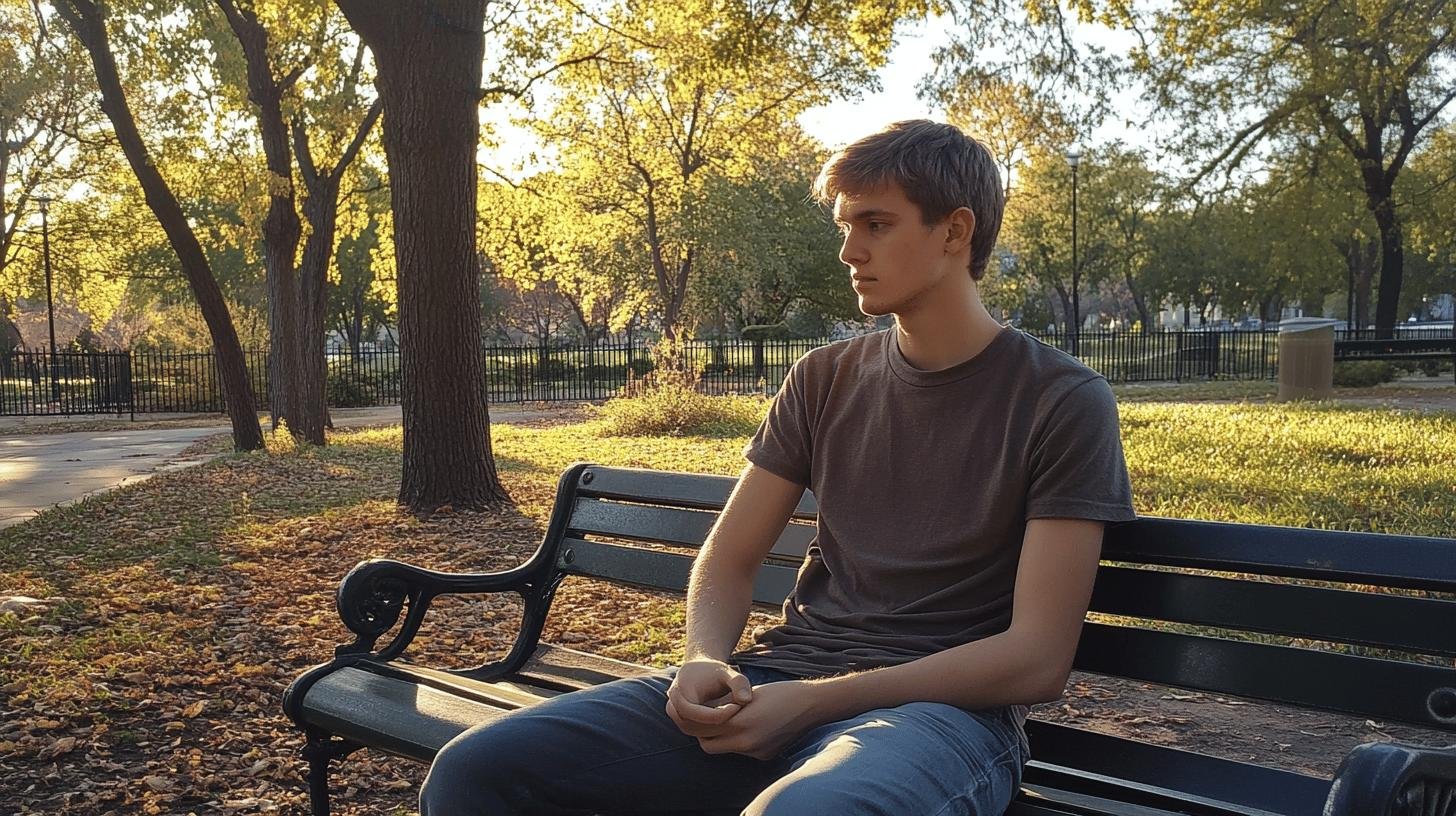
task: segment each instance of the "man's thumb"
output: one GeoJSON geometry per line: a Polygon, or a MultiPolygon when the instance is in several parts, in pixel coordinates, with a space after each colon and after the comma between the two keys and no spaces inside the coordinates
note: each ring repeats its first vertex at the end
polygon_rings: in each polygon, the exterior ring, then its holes
{"type": "Polygon", "coordinates": [[[733,695],[733,701],[741,705],[750,702],[752,698],[752,687],[750,682],[746,676],[740,673],[734,673],[730,678],[728,682],[729,687],[733,695]]]}

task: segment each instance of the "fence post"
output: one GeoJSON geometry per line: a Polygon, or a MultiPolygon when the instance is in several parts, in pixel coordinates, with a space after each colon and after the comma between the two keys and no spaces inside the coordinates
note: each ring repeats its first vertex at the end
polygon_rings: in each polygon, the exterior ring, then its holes
{"type": "Polygon", "coordinates": [[[126,391],[130,417],[130,421],[135,422],[135,390],[133,384],[133,353],[129,348],[126,352],[126,360],[124,386],[126,391]]]}

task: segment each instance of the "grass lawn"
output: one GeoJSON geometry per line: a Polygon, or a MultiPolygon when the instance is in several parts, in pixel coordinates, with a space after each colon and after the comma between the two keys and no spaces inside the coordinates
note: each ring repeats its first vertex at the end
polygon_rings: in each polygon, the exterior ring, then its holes
{"type": "MultiPolygon", "coordinates": [[[[398,428],[339,432],[328,448],[299,450],[278,443],[265,453],[233,454],[53,511],[0,532],[0,594],[50,599],[44,609],[0,616],[0,799],[18,813],[303,813],[298,737],[279,712],[279,694],[305,666],[324,660],[345,634],[332,609],[332,592],[344,570],[362,558],[380,554],[445,569],[501,569],[525,559],[538,541],[559,472],[572,461],[734,474],[749,430],[740,421],[711,436],[610,437],[599,422],[493,428],[496,460],[515,505],[486,513],[448,512],[423,521],[395,509],[401,435],[398,428]]],[[[1123,430],[1138,510],[1143,514],[1447,536],[1456,528],[1456,413],[1415,414],[1346,407],[1123,401],[1123,430]]],[[[681,654],[681,608],[653,597],[576,580],[562,588],[546,638],[630,660],[668,665],[681,654]]],[[[512,604],[497,600],[443,604],[418,643],[427,659],[463,667],[505,647],[514,632],[512,604]]],[[[346,762],[336,778],[339,814],[410,813],[422,767],[365,752],[346,762]]]]}

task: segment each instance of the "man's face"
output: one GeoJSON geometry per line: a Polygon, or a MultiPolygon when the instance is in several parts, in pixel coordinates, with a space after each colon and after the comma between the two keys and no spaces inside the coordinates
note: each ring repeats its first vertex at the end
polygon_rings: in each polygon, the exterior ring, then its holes
{"type": "MultiPolygon", "coordinates": [[[[881,189],[863,192],[843,192],[835,197],[834,219],[844,238],[839,258],[850,268],[852,285],[858,297],[860,310],[867,315],[903,314],[912,311],[930,295],[947,284],[953,265],[945,250],[948,221],[928,228],[922,221],[920,208],[908,199],[898,185],[891,184],[881,189]]],[[[959,274],[968,275],[962,267],[959,274]]]]}

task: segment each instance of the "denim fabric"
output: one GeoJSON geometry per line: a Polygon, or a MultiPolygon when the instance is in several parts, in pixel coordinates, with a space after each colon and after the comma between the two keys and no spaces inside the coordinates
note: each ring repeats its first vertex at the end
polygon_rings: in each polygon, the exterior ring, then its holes
{"type": "MultiPolygon", "coordinates": [[[[462,733],[439,751],[420,794],[421,816],[542,816],[561,814],[742,814],[746,816],[870,816],[1000,816],[1017,790],[1025,758],[1013,716],[1006,708],[970,711],[939,703],[916,703],[872,711],[810,730],[773,761],[761,761],[738,754],[706,754],[695,739],[682,734],[665,713],[666,695],[675,671],[621,680],[550,699],[462,733]]],[[[771,669],[747,666],[741,669],[754,685],[795,678],[771,669]]]]}

